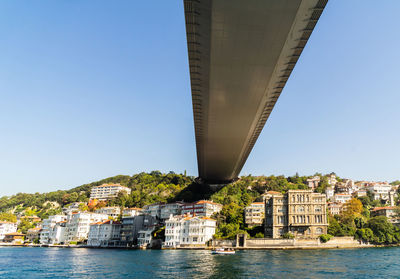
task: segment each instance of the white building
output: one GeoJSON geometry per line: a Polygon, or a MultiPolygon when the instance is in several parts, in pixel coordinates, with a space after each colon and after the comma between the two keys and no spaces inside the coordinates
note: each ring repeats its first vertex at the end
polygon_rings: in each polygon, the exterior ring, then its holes
{"type": "Polygon", "coordinates": [[[213,214],[221,211],[223,206],[220,204],[211,201],[205,200],[200,200],[200,201],[183,205],[182,210],[182,214],[187,214],[201,216],[211,217],[213,214]]]}
{"type": "Polygon", "coordinates": [[[128,216],[132,217],[137,216],[141,214],[142,210],[141,208],[127,208],[123,209],[123,217],[128,217],[128,216]]]}
{"type": "Polygon", "coordinates": [[[333,202],[341,203],[345,203],[350,200],[352,199],[352,195],[350,194],[349,194],[338,193],[334,195],[333,202]]]}
{"type": "Polygon", "coordinates": [[[333,173],[327,176],[328,180],[328,184],[329,184],[334,187],[335,186],[337,182],[336,175],[333,173]]]}
{"type": "Polygon", "coordinates": [[[68,218],[67,217],[66,215],[52,215],[47,219],[43,220],[42,226],[42,230],[40,234],[40,243],[43,244],[50,244],[51,239],[50,238],[50,234],[57,223],[64,221],[68,218]]]}
{"type": "Polygon", "coordinates": [[[131,189],[127,187],[123,186],[119,184],[103,184],[99,186],[97,186],[92,188],[91,191],[90,199],[104,200],[108,200],[117,197],[119,192],[126,192],[124,193],[129,194],[131,193],[131,189]]]}
{"type": "Polygon", "coordinates": [[[245,220],[245,224],[249,226],[259,226],[263,224],[265,217],[265,203],[263,202],[255,202],[247,206],[244,210],[245,220]]]}
{"type": "Polygon", "coordinates": [[[101,222],[108,220],[108,215],[104,214],[93,213],[85,212],[78,213],[74,213],[68,216],[67,225],[66,224],[67,229],[66,234],[67,234],[66,238],[66,242],[77,241],[82,241],[87,240],[90,227],[90,224],[94,223],[101,222]]]}
{"type": "Polygon", "coordinates": [[[48,244],[64,244],[66,241],[67,234],[66,227],[66,221],[62,221],[57,223],[56,223],[54,227],[49,230],[49,237],[48,244]]]}
{"type": "Polygon", "coordinates": [[[0,221],[0,242],[2,242],[3,241],[6,234],[11,233],[17,232],[17,224],[15,223],[4,221],[0,221]]]}
{"type": "Polygon", "coordinates": [[[113,218],[118,218],[120,216],[121,212],[121,211],[120,207],[115,206],[113,207],[105,207],[95,210],[95,213],[101,214],[105,214],[113,218]]]}
{"type": "Polygon", "coordinates": [[[154,230],[154,228],[155,227],[144,230],[140,230],[138,233],[138,245],[143,247],[149,245],[152,239],[152,234],[154,230]]]}
{"type": "Polygon", "coordinates": [[[328,200],[332,200],[334,196],[335,191],[334,188],[335,187],[329,186],[331,187],[327,187],[325,191],[327,199],[328,200]]]}
{"type": "Polygon", "coordinates": [[[69,204],[70,205],[64,207],[63,209],[63,213],[66,215],[70,214],[74,212],[78,212],[79,211],[79,207],[81,203],[82,202],[76,202],[69,204]]]}
{"type": "Polygon", "coordinates": [[[92,246],[99,246],[103,247],[112,246],[117,246],[120,241],[121,224],[122,223],[110,220],[106,220],[106,221],[90,224],[90,227],[88,237],[87,245],[92,246]]]}
{"type": "Polygon", "coordinates": [[[387,200],[389,199],[389,193],[392,189],[392,187],[390,184],[386,183],[373,183],[368,186],[367,190],[372,193],[374,200],[380,200],[378,199],[387,200]]]}
{"type": "Polygon", "coordinates": [[[211,240],[215,233],[216,225],[216,221],[208,217],[190,216],[181,215],[179,216],[171,216],[166,222],[165,237],[165,241],[164,246],[171,247],[205,245],[207,241],[211,240]]]}

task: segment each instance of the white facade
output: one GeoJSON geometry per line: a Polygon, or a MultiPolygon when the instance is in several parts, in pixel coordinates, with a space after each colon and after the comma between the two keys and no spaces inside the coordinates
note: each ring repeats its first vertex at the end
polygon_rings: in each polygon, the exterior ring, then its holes
{"type": "Polygon", "coordinates": [[[331,187],[327,187],[325,191],[327,199],[328,200],[332,200],[334,196],[335,191],[334,188],[335,187],[329,186],[331,187]]]}
{"type": "Polygon", "coordinates": [[[42,230],[40,234],[40,243],[43,244],[50,244],[51,239],[50,238],[50,234],[53,229],[56,225],[58,223],[66,220],[68,216],[64,215],[52,215],[47,219],[43,220],[42,226],[42,230]]]}
{"type": "Polygon", "coordinates": [[[56,223],[54,227],[49,231],[49,237],[48,244],[64,244],[66,241],[66,235],[67,237],[66,230],[66,221],[61,221],[63,222],[56,223]]]}
{"type": "Polygon", "coordinates": [[[120,241],[121,224],[118,222],[114,222],[110,220],[106,220],[108,221],[93,223],[95,224],[90,224],[90,229],[89,231],[87,245],[92,246],[115,246],[116,243],[120,241]]]}
{"type": "Polygon", "coordinates": [[[345,203],[350,200],[352,199],[352,195],[348,194],[335,194],[334,197],[333,201],[339,203],[345,203]]]}
{"type": "Polygon", "coordinates": [[[149,228],[151,229],[144,230],[140,230],[138,233],[138,245],[141,246],[146,246],[151,243],[152,237],[152,233],[154,229],[155,228],[149,228]]]}
{"type": "Polygon", "coordinates": [[[97,186],[92,188],[91,191],[90,199],[105,200],[111,199],[117,197],[119,192],[120,192],[124,191],[127,195],[131,193],[131,189],[127,187],[123,186],[119,184],[103,184],[99,186],[97,186]]]}
{"type": "Polygon", "coordinates": [[[335,174],[331,174],[329,175],[328,176],[328,183],[332,186],[334,187],[335,186],[337,182],[336,176],[335,174]]]}
{"type": "Polygon", "coordinates": [[[127,208],[123,209],[123,214],[121,214],[125,217],[129,217],[128,216],[132,217],[137,216],[141,214],[142,210],[141,208],[127,208]]]}
{"type": "Polygon", "coordinates": [[[245,219],[245,224],[251,226],[262,225],[264,221],[265,217],[265,206],[264,202],[254,202],[248,206],[244,209],[245,219]]]}
{"type": "Polygon", "coordinates": [[[215,233],[216,225],[216,220],[206,217],[193,217],[181,215],[182,216],[172,216],[166,221],[165,238],[164,246],[171,247],[176,247],[184,245],[205,245],[207,241],[209,241],[215,233]]]}
{"type": "Polygon", "coordinates": [[[367,190],[372,193],[374,200],[382,199],[384,200],[388,200],[389,198],[389,192],[391,191],[392,187],[390,184],[382,183],[374,183],[368,187],[367,190]]]}
{"type": "Polygon", "coordinates": [[[0,242],[2,242],[3,241],[6,234],[11,233],[17,232],[17,224],[15,223],[4,221],[0,221],[0,242]]]}
{"type": "Polygon", "coordinates": [[[76,213],[68,216],[66,228],[66,234],[67,234],[66,238],[66,242],[77,241],[82,241],[87,240],[90,227],[90,224],[94,223],[101,222],[108,220],[108,215],[104,214],[93,213],[83,212],[79,212],[81,213],[76,213]]]}
{"type": "Polygon", "coordinates": [[[114,218],[118,218],[121,213],[121,211],[120,207],[116,207],[116,206],[114,207],[105,207],[95,210],[95,213],[101,214],[105,214],[109,216],[114,218]]]}

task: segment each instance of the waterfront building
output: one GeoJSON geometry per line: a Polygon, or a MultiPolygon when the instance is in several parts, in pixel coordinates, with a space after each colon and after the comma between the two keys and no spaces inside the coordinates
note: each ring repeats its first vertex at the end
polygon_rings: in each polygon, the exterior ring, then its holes
{"type": "Polygon", "coordinates": [[[326,194],[314,193],[310,190],[288,190],[287,194],[273,194],[266,202],[266,210],[265,235],[275,238],[279,238],[288,232],[292,234],[297,238],[315,238],[322,234],[326,234],[328,225],[326,213],[326,194]]]}
{"type": "Polygon", "coordinates": [[[106,247],[110,247],[108,246],[114,247],[119,245],[120,239],[121,223],[117,221],[108,220],[91,224],[90,223],[90,227],[88,237],[87,245],[91,246],[106,247]]]}
{"type": "Polygon", "coordinates": [[[249,226],[260,226],[264,223],[265,211],[265,203],[263,202],[255,202],[247,206],[244,210],[245,220],[245,224],[249,226]]]}
{"type": "Polygon", "coordinates": [[[101,214],[105,214],[115,219],[116,219],[120,216],[121,212],[121,211],[120,207],[114,206],[112,207],[105,207],[95,210],[95,213],[101,214]]]}
{"type": "Polygon", "coordinates": [[[164,223],[166,223],[165,230],[165,239],[164,246],[171,247],[194,246],[201,246],[205,245],[207,241],[211,240],[215,233],[216,225],[216,220],[210,218],[205,216],[191,216],[187,215],[173,216],[171,215],[169,219],[164,223]]]}
{"type": "Polygon", "coordinates": [[[17,231],[17,224],[12,222],[4,221],[0,221],[0,242],[4,241],[5,235],[9,233],[13,233],[17,231]]]}
{"type": "Polygon", "coordinates": [[[28,229],[26,236],[26,239],[31,242],[35,242],[33,241],[38,240],[40,239],[40,234],[41,228],[31,228],[33,229],[28,229]]]}
{"type": "Polygon", "coordinates": [[[101,201],[102,199],[103,201],[108,200],[114,198],[118,196],[118,193],[123,192],[127,194],[131,194],[131,189],[127,187],[123,186],[119,184],[115,184],[109,183],[111,184],[104,184],[92,188],[91,191],[90,199],[96,199],[101,201]]]}
{"type": "Polygon", "coordinates": [[[9,233],[5,234],[4,238],[4,242],[10,243],[13,244],[23,244],[24,242],[24,240],[25,234],[24,234],[17,232],[12,232],[14,233],[9,233]]]}
{"type": "Polygon", "coordinates": [[[332,200],[334,196],[335,192],[335,191],[334,187],[330,186],[326,188],[325,191],[327,200],[332,200]]]}
{"type": "Polygon", "coordinates": [[[333,200],[334,202],[339,203],[345,203],[350,200],[352,199],[352,195],[350,194],[338,193],[334,195],[333,200]]]}
{"type": "Polygon", "coordinates": [[[154,227],[146,229],[138,231],[138,237],[137,242],[138,240],[138,245],[142,247],[145,247],[151,243],[152,239],[152,234],[154,230],[154,227]]]}
{"type": "Polygon", "coordinates": [[[184,204],[183,202],[177,202],[173,203],[170,203],[161,205],[160,210],[160,218],[161,220],[165,220],[169,218],[171,214],[174,215],[180,215],[182,211],[182,206],[183,208],[184,204]]]}
{"type": "Polygon", "coordinates": [[[334,215],[338,215],[342,212],[343,208],[343,204],[341,203],[333,202],[329,202],[327,205],[329,214],[334,215]]]}
{"type": "Polygon", "coordinates": [[[49,216],[47,219],[43,220],[41,233],[40,234],[40,243],[43,244],[49,244],[50,242],[50,233],[56,224],[59,222],[65,221],[67,218],[67,216],[63,215],[51,215],[53,216],[49,216]]]}
{"type": "Polygon", "coordinates": [[[313,176],[315,177],[310,177],[312,178],[307,179],[308,187],[312,190],[314,191],[319,185],[320,181],[320,177],[318,176],[313,176]]]}
{"type": "Polygon", "coordinates": [[[127,208],[123,209],[122,217],[123,215],[123,217],[126,216],[126,217],[130,216],[134,217],[132,216],[137,216],[141,214],[142,213],[142,209],[141,208],[137,208],[133,207],[134,208],[127,208]]]}
{"type": "Polygon", "coordinates": [[[148,230],[146,229],[152,228],[158,223],[156,218],[148,214],[143,214],[136,216],[125,216],[122,218],[121,235],[121,246],[128,247],[138,244],[138,235],[139,231],[144,230],[148,230]]]}
{"type": "Polygon", "coordinates": [[[91,223],[95,223],[104,221],[108,220],[108,215],[104,214],[93,213],[87,212],[80,212],[78,213],[74,213],[68,216],[66,227],[66,242],[76,241],[81,242],[87,240],[90,226],[91,223]]]}
{"type": "Polygon", "coordinates": [[[201,200],[194,203],[190,203],[183,205],[182,210],[182,214],[188,214],[193,215],[210,217],[215,213],[217,213],[221,211],[223,206],[220,204],[211,201],[205,200],[201,200]]]}
{"type": "Polygon", "coordinates": [[[66,242],[67,233],[66,226],[67,221],[59,221],[61,222],[57,222],[49,231],[49,237],[48,244],[65,244],[66,242]]]}

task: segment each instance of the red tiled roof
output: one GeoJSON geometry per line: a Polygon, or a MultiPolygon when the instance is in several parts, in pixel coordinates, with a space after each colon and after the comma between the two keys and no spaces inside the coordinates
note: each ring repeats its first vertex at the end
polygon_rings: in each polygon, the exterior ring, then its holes
{"type": "Polygon", "coordinates": [[[394,206],[388,206],[384,207],[376,207],[371,210],[372,211],[385,210],[396,209],[396,207],[394,206]]]}

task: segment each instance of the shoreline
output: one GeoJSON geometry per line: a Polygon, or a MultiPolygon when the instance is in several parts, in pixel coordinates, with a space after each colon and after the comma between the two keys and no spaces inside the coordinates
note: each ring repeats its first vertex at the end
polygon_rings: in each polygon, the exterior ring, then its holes
{"type": "MultiPolygon", "coordinates": [[[[276,247],[272,246],[260,247],[228,247],[237,251],[250,250],[311,250],[352,249],[376,248],[399,247],[399,244],[378,245],[372,244],[358,245],[341,245],[307,246],[284,246],[276,247]]],[[[46,245],[36,244],[32,245],[0,243],[0,247],[21,247],[44,248],[67,248],[88,249],[104,249],[127,250],[211,250],[215,248],[220,248],[223,246],[209,247],[176,247],[172,248],[150,249],[142,249],[135,247],[100,247],[81,245],[46,245]]]]}

